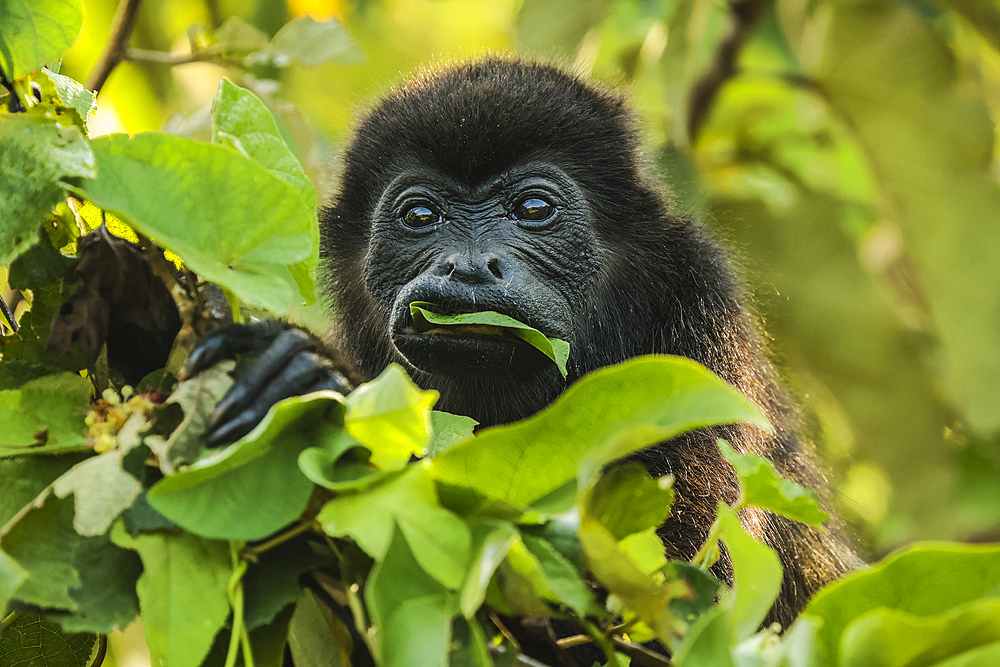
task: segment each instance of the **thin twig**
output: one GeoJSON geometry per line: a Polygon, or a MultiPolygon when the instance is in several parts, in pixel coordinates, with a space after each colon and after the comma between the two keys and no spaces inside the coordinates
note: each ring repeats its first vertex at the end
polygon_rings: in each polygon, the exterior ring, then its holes
{"type": "Polygon", "coordinates": [[[114,69],[124,58],[126,51],[126,45],[134,26],[138,8],[141,0],[121,0],[112,24],[111,35],[99,61],[87,79],[86,88],[98,93],[101,89],[114,69]]]}
{"type": "Polygon", "coordinates": [[[670,667],[672,663],[667,657],[654,652],[639,644],[628,642],[616,637],[614,640],[614,646],[616,651],[625,655],[631,659],[632,664],[644,667],[670,667]]]}
{"type": "Polygon", "coordinates": [[[771,0],[733,0],[730,4],[732,19],[729,30],[718,45],[712,62],[708,69],[693,86],[689,99],[687,129],[690,143],[694,143],[709,113],[719,91],[726,81],[736,73],[736,64],[740,50],[752,33],[757,21],[770,4],[771,0]]]}
{"type": "Polygon", "coordinates": [[[206,50],[187,54],[178,54],[162,51],[134,48],[127,48],[124,54],[124,59],[133,62],[139,62],[161,64],[172,66],[201,62],[208,62],[216,64],[226,64],[230,62],[206,50]]]}

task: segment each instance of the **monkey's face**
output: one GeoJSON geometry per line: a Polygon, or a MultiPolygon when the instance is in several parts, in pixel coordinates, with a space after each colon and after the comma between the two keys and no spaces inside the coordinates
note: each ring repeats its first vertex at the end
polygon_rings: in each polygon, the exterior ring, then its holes
{"type": "Polygon", "coordinates": [[[397,176],[383,192],[373,214],[371,238],[364,264],[364,278],[397,352],[415,368],[438,377],[484,373],[518,376],[558,373],[553,364],[535,348],[490,326],[416,329],[410,314],[411,302],[430,302],[442,314],[458,314],[490,310],[506,314],[546,334],[569,341],[573,360],[573,332],[579,329],[577,320],[585,311],[595,278],[595,258],[598,248],[587,205],[578,185],[558,167],[544,163],[527,163],[472,185],[425,168],[410,169],[397,176]]]}

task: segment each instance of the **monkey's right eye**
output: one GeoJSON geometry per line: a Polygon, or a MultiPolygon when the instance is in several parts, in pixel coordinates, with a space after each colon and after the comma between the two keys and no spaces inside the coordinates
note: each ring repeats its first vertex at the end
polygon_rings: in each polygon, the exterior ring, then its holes
{"type": "Polygon", "coordinates": [[[441,216],[436,212],[426,206],[419,205],[409,208],[403,215],[401,219],[405,226],[414,229],[420,229],[425,228],[438,222],[441,216]]]}

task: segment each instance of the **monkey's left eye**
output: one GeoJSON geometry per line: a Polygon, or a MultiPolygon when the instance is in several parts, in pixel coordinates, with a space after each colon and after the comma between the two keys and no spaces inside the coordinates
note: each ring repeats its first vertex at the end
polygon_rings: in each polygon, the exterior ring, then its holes
{"type": "Polygon", "coordinates": [[[401,219],[404,225],[410,228],[417,229],[425,228],[436,223],[440,220],[440,215],[436,212],[426,206],[419,205],[409,208],[403,215],[401,219]]]}
{"type": "Polygon", "coordinates": [[[521,221],[536,222],[547,220],[554,212],[555,208],[552,204],[543,199],[536,197],[529,197],[520,201],[515,207],[513,213],[514,217],[521,221]]]}

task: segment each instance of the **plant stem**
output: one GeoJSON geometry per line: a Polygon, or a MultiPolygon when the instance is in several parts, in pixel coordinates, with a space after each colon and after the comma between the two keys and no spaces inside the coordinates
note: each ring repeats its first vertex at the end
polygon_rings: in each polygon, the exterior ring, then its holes
{"type": "Polygon", "coordinates": [[[112,26],[111,36],[97,64],[87,79],[85,87],[97,94],[101,89],[114,69],[124,58],[126,51],[126,44],[134,27],[137,11],[141,0],[121,0],[115,15],[112,26]]]}
{"type": "Polygon", "coordinates": [[[256,545],[244,547],[241,553],[241,557],[248,560],[255,560],[257,556],[301,534],[310,530],[314,527],[312,523],[306,522],[293,527],[286,531],[266,541],[256,545]]]}
{"type": "Polygon", "coordinates": [[[732,0],[730,7],[732,21],[728,31],[719,43],[710,66],[694,85],[689,96],[687,126],[689,143],[694,143],[708,115],[720,89],[737,71],[736,64],[740,50],[751,35],[758,20],[770,4],[771,0],[732,0]]]}

